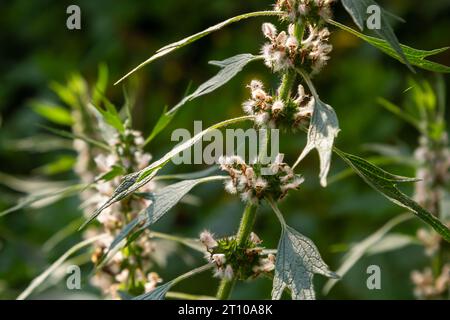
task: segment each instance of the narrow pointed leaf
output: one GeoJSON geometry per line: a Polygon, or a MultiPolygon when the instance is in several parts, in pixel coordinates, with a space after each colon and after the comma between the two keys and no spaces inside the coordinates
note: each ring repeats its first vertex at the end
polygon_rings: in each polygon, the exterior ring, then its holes
{"type": "Polygon", "coordinates": [[[282,15],[284,12],[276,11],[259,11],[240,15],[234,17],[226,20],[207,29],[176,42],[168,45],[158,50],[157,53],[136,67],[116,82],[115,85],[116,85],[125,79],[129,76],[143,67],[159,58],[168,54],[183,47],[208,35],[213,32],[217,31],[228,25],[241,20],[253,17],[264,16],[275,16],[282,15]]]}
{"type": "Polygon", "coordinates": [[[413,182],[418,180],[393,175],[381,169],[361,158],[341,151],[336,148],[334,150],[349,166],[353,168],[360,177],[373,188],[379,192],[392,202],[409,210],[429,225],[447,241],[450,242],[450,231],[448,227],[443,224],[440,220],[413,200],[399,190],[396,185],[402,182],[413,182]]]}
{"type": "Polygon", "coordinates": [[[368,16],[367,11],[368,7],[375,5],[379,7],[381,11],[381,28],[374,31],[382,38],[387,41],[393,50],[400,56],[403,63],[405,63],[413,72],[413,70],[407,59],[393,30],[386,16],[387,16],[386,11],[381,9],[381,8],[375,1],[371,0],[341,0],[344,7],[352,17],[356,24],[357,24],[361,31],[364,31],[365,27],[365,23],[368,16]]]}
{"type": "Polygon", "coordinates": [[[185,180],[165,187],[152,194],[149,198],[152,202],[146,209],[141,212],[138,216],[125,226],[112,242],[108,251],[112,251],[115,247],[131,234],[139,225],[139,229],[144,229],[155,223],[164,215],[177,204],[178,204],[183,197],[199,184],[214,181],[225,180],[228,177],[222,176],[213,176],[192,180],[185,180]]]}
{"type": "Polygon", "coordinates": [[[204,83],[194,92],[186,97],[178,103],[175,107],[170,110],[170,113],[173,113],[186,103],[195,99],[201,96],[211,93],[225,84],[238,74],[248,63],[255,60],[260,58],[259,56],[255,56],[251,54],[240,54],[222,61],[211,61],[209,63],[217,66],[221,68],[218,74],[204,83]]]}
{"type": "MultiPolygon", "coordinates": [[[[443,73],[450,73],[450,67],[434,62],[425,59],[425,58],[444,52],[450,48],[448,47],[442,48],[426,51],[428,50],[423,50],[415,49],[405,45],[400,45],[408,61],[413,65],[426,70],[434,72],[443,73]]],[[[378,38],[365,35],[353,29],[335,21],[329,19],[329,23],[354,35],[367,42],[392,57],[403,63],[402,57],[384,40],[378,38]]]]}
{"type": "Polygon", "coordinates": [[[163,167],[175,156],[181,152],[189,148],[202,139],[204,135],[205,135],[212,130],[238,122],[252,119],[252,116],[245,116],[237,118],[230,119],[216,124],[204,130],[188,140],[178,145],[161,158],[140,171],[127,175],[113,193],[112,197],[105,202],[100,208],[96,210],[80,228],[81,229],[96,218],[102,211],[110,206],[114,203],[123,199],[128,196],[147,183],[152,180],[159,170],[163,167]]]}

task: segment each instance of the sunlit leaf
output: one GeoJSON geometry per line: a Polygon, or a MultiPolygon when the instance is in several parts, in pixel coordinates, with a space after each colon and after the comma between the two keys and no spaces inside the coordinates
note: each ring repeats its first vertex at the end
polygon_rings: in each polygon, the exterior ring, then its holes
{"type": "Polygon", "coordinates": [[[252,116],[245,116],[223,121],[212,126],[204,130],[188,140],[180,144],[175,147],[161,158],[140,171],[127,175],[116,189],[110,199],[105,202],[102,206],[94,212],[80,228],[81,229],[97,217],[102,211],[110,206],[114,203],[123,199],[134,192],[138,189],[152,180],[159,170],[163,167],[175,156],[181,152],[189,148],[202,139],[204,135],[205,135],[212,130],[220,128],[234,123],[252,119],[252,116]]]}
{"type": "Polygon", "coordinates": [[[210,64],[220,67],[221,69],[218,74],[201,85],[196,91],[191,94],[187,96],[174,107],[170,111],[170,113],[173,113],[186,103],[195,99],[199,97],[210,93],[214,91],[222,86],[228,82],[234,77],[250,62],[260,58],[251,54],[240,54],[222,61],[210,61],[210,64]]]}
{"type": "MultiPolygon", "coordinates": [[[[449,47],[442,48],[428,51],[415,49],[404,45],[400,45],[408,61],[413,65],[429,71],[444,73],[450,73],[450,67],[437,63],[424,59],[426,58],[441,53],[449,49],[449,47]]],[[[399,54],[384,40],[377,38],[365,35],[351,28],[339,23],[335,21],[329,20],[328,22],[360,38],[379,49],[385,53],[401,62],[404,62],[399,54]]]]}
{"type": "Polygon", "coordinates": [[[69,126],[72,125],[73,121],[72,117],[68,109],[54,104],[42,101],[34,101],[31,105],[32,109],[41,116],[50,121],[56,124],[61,125],[65,125],[69,126]]]}
{"type": "Polygon", "coordinates": [[[303,76],[309,87],[315,100],[314,108],[308,131],[308,135],[307,144],[294,165],[295,168],[300,161],[310,153],[314,149],[318,150],[320,161],[320,171],[319,176],[321,184],[324,188],[327,184],[327,176],[330,168],[332,152],[335,139],[340,131],[337,116],[333,108],[329,105],[321,101],[308,75],[305,74],[302,70],[298,70],[301,75],[303,76]]]}
{"type": "Polygon", "coordinates": [[[406,64],[412,71],[414,71],[411,66],[407,59],[393,30],[389,22],[386,17],[386,11],[381,8],[374,0],[341,0],[344,7],[349,13],[362,32],[365,28],[365,24],[367,17],[367,11],[368,7],[376,5],[380,9],[381,13],[380,22],[381,24],[380,29],[375,29],[374,31],[389,44],[392,49],[398,54],[402,62],[406,64]]]}
{"type": "Polygon", "coordinates": [[[379,192],[388,199],[394,203],[409,210],[429,225],[447,241],[450,242],[450,229],[445,225],[435,216],[399,190],[396,185],[403,182],[414,182],[418,180],[394,175],[393,175],[379,168],[359,157],[345,153],[335,148],[334,150],[349,166],[353,168],[360,177],[373,188],[379,192]]]}
{"type": "Polygon", "coordinates": [[[330,278],[339,279],[338,275],[331,271],[322,259],[318,250],[314,243],[309,239],[287,225],[282,214],[277,205],[272,199],[267,199],[278,218],[282,227],[282,231],[277,250],[275,268],[275,273],[273,282],[272,297],[273,300],[279,300],[286,288],[290,289],[293,300],[315,300],[315,293],[313,283],[313,278],[314,274],[320,274],[330,278]]]}

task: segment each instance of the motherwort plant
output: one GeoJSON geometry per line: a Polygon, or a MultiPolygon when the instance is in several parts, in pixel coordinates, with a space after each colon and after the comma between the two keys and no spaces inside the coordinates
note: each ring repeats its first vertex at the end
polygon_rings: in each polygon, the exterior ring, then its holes
{"type": "Polygon", "coordinates": [[[300,174],[302,160],[315,148],[319,155],[319,178],[321,186],[326,187],[333,152],[343,159],[362,179],[392,202],[407,209],[436,231],[444,241],[450,241],[450,229],[433,213],[434,207],[422,206],[399,190],[396,185],[417,180],[391,174],[363,159],[340,150],[333,145],[340,130],[337,115],[333,107],[321,100],[313,81],[332,59],[331,29],[337,27],[369,43],[405,65],[413,72],[413,66],[435,72],[449,72],[450,68],[425,59],[446,49],[428,51],[418,50],[400,44],[388,22],[388,13],[371,0],[340,0],[361,31],[365,30],[368,6],[376,6],[379,10],[370,18],[379,20],[379,28],[373,30],[379,37],[369,36],[332,19],[334,0],[278,0],[272,10],[254,12],[236,16],[196,34],[162,48],[154,55],[131,71],[116,83],[120,82],[142,67],[160,58],[232,23],[255,17],[274,17],[279,19],[278,25],[266,22],[261,26],[261,52],[253,54],[245,53],[220,61],[210,62],[220,68],[218,74],[200,86],[171,109],[162,115],[147,142],[157,133],[163,130],[185,103],[212,92],[227,83],[250,62],[262,61],[280,82],[274,89],[256,79],[247,84],[250,92],[248,100],[242,102],[243,116],[215,124],[175,147],[161,158],[148,164],[150,158],[142,150],[140,135],[130,130],[129,125],[123,125],[114,108],[107,104],[94,110],[118,132],[107,137],[109,154],[90,156],[91,160],[97,159],[94,170],[104,172],[96,181],[96,192],[103,201],[86,220],[83,227],[98,219],[104,224],[107,235],[105,243],[99,246],[95,256],[100,268],[109,274],[108,287],[117,283],[120,297],[140,299],[163,299],[174,285],[191,276],[213,268],[213,275],[221,279],[217,294],[217,299],[229,299],[236,281],[250,279],[263,275],[273,278],[272,299],[280,299],[285,291],[294,299],[314,299],[316,295],[313,285],[314,273],[337,280],[341,274],[332,272],[322,259],[318,249],[311,240],[289,226],[278,206],[278,201],[299,191],[304,180],[300,174]],[[219,239],[207,231],[202,232],[199,239],[207,264],[153,288],[160,278],[151,273],[144,262],[146,256],[152,249],[147,236],[153,233],[149,229],[197,185],[214,181],[223,181],[227,192],[240,197],[245,206],[237,234],[219,239]],[[224,174],[215,176],[190,176],[175,183],[155,188],[152,184],[158,177],[158,173],[171,159],[192,146],[212,130],[245,121],[253,122],[254,128],[265,135],[265,143],[261,146],[256,159],[244,159],[236,155],[221,156],[218,165],[224,174]],[[280,129],[284,133],[299,131],[307,133],[307,142],[294,164],[286,163],[281,153],[268,164],[265,160],[271,137],[270,128],[280,129]],[[263,242],[253,231],[259,207],[268,203],[280,222],[281,236],[276,250],[263,247],[263,242]],[[101,180],[107,180],[107,184],[99,184],[101,180]]]}

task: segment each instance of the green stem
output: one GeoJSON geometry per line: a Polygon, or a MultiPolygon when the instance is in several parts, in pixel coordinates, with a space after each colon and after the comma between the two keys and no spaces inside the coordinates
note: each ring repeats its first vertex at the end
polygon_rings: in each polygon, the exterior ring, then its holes
{"type": "MultiPolygon", "coordinates": [[[[252,231],[256,218],[256,214],[258,206],[252,203],[248,203],[244,211],[240,224],[237,235],[237,242],[238,246],[246,245],[245,244],[247,240],[249,236],[252,231]]],[[[216,297],[220,300],[227,300],[230,296],[233,288],[236,282],[236,276],[230,280],[223,278],[220,283],[216,297]]]]}
{"type": "MultiPolygon", "coordinates": [[[[292,89],[295,83],[297,76],[295,70],[289,70],[283,75],[281,85],[279,89],[278,96],[283,101],[287,102],[290,97],[292,89]]],[[[300,44],[303,38],[305,28],[305,24],[304,22],[300,22],[295,25],[294,34],[297,39],[300,44]]]]}

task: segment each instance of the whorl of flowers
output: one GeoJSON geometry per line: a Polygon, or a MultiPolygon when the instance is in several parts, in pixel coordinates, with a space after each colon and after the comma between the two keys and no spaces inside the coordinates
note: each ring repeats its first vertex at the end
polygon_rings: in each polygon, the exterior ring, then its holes
{"type": "Polygon", "coordinates": [[[331,18],[332,14],[331,5],[335,0],[278,0],[275,6],[275,10],[280,11],[286,12],[285,19],[292,22],[296,22],[300,19],[305,19],[309,20],[313,19],[316,21],[320,19],[326,20],[331,18]]]}
{"type": "Polygon", "coordinates": [[[441,274],[435,278],[430,267],[423,270],[423,272],[417,271],[413,271],[411,275],[411,279],[415,286],[414,291],[415,296],[420,299],[436,299],[443,296],[448,296],[450,288],[450,263],[443,266],[441,274]]]}
{"type": "Polygon", "coordinates": [[[298,189],[300,185],[304,180],[301,176],[297,175],[287,164],[283,162],[283,154],[278,154],[274,162],[267,165],[262,165],[258,163],[252,164],[246,164],[244,160],[239,156],[221,157],[219,161],[222,170],[227,171],[231,178],[225,183],[225,190],[232,194],[239,194],[241,198],[244,202],[251,202],[256,203],[260,200],[266,197],[270,197],[277,200],[283,198],[289,190],[293,190],[298,189]]]}
{"type": "Polygon", "coordinates": [[[299,84],[297,97],[286,102],[279,99],[266,93],[262,82],[253,79],[249,86],[251,93],[251,98],[243,103],[243,109],[246,114],[255,116],[255,123],[259,126],[266,126],[270,128],[291,129],[297,129],[301,124],[305,124],[312,114],[314,106],[314,98],[306,94],[303,86],[299,84]]]}
{"type": "Polygon", "coordinates": [[[295,35],[295,28],[293,23],[288,27],[288,34],[284,31],[278,33],[276,27],[270,23],[263,23],[262,30],[264,35],[270,42],[263,45],[262,52],[264,58],[265,64],[275,72],[282,71],[301,65],[304,68],[310,68],[312,74],[318,73],[326,64],[329,59],[329,55],[333,48],[329,43],[330,31],[325,27],[321,27],[309,23],[307,36],[299,42],[295,35]]]}
{"type": "Polygon", "coordinates": [[[205,256],[207,260],[215,265],[215,271],[214,276],[222,279],[224,278],[230,280],[236,277],[238,279],[243,280],[273,271],[275,267],[275,256],[272,254],[263,254],[263,247],[260,246],[262,242],[258,236],[252,232],[249,238],[244,245],[239,246],[235,237],[225,238],[216,240],[209,231],[203,231],[200,235],[200,240],[205,247],[207,252],[205,256]]]}
{"type": "MultiPolygon", "coordinates": [[[[101,289],[104,294],[117,299],[117,289],[131,289],[127,285],[133,282],[131,290],[137,290],[137,293],[153,290],[157,283],[161,282],[157,274],[151,271],[152,264],[151,255],[154,251],[154,245],[150,239],[150,234],[147,230],[134,242],[130,245],[126,252],[120,251],[92,278],[91,283],[101,289]]],[[[96,166],[95,170],[99,177],[111,172],[115,168],[121,168],[126,172],[132,172],[143,168],[148,165],[151,159],[151,155],[143,151],[144,140],[140,132],[128,129],[122,134],[116,133],[107,141],[113,152],[97,153],[94,160],[96,166]]],[[[132,198],[114,204],[102,212],[97,219],[102,228],[92,227],[86,231],[85,237],[90,238],[96,234],[107,233],[107,237],[95,243],[94,253],[91,258],[94,263],[98,263],[101,258],[107,251],[113,240],[127,223],[136,216],[139,212],[150,204],[148,200],[132,198]]],[[[108,181],[99,182],[95,184],[96,194],[83,204],[87,215],[91,214],[93,210],[98,208],[110,198],[120,182],[120,176],[108,181]]],[[[148,184],[141,189],[142,193],[153,191],[154,185],[148,184]]]]}

